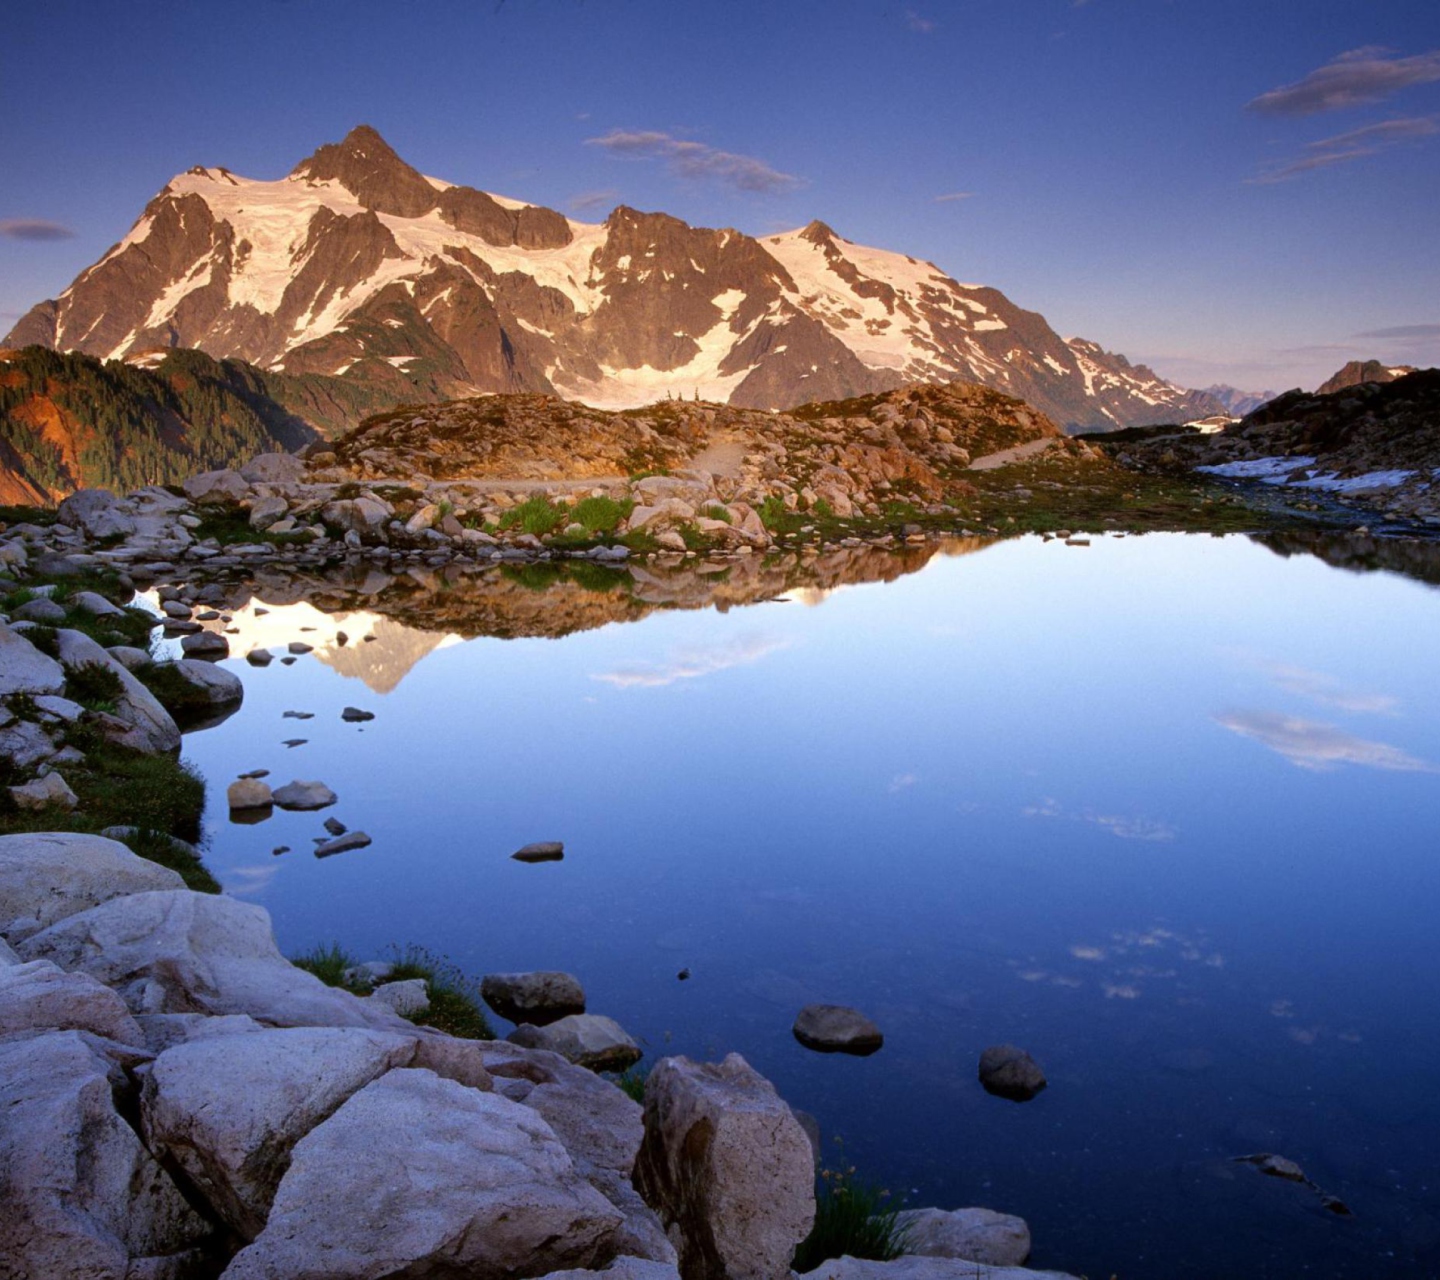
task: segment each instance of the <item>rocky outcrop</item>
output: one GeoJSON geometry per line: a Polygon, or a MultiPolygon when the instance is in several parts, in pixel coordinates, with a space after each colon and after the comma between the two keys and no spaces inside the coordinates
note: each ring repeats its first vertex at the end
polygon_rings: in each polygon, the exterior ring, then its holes
{"type": "Polygon", "coordinates": [[[542,1025],[522,1023],[506,1038],[512,1043],[557,1053],[572,1063],[598,1071],[624,1071],[642,1057],[641,1047],[611,1018],[593,1014],[572,1014],[542,1025]]]}
{"type": "Polygon", "coordinates": [[[584,1013],[586,1005],[584,991],[578,979],[571,974],[555,971],[535,971],[522,973],[499,973],[485,975],[481,983],[481,993],[484,1000],[497,1015],[511,1022],[545,1025],[572,1014],[584,1013]]]}
{"type": "Polygon", "coordinates": [[[1023,1219],[984,1208],[967,1208],[950,1211],[927,1208],[900,1212],[896,1218],[896,1227],[903,1233],[905,1253],[909,1254],[966,1260],[989,1265],[1007,1267],[1023,1265],[1031,1253],[1030,1229],[1023,1219]]]}
{"type": "Polygon", "coordinates": [[[735,1053],[718,1064],[699,1064],[684,1058],[666,1058],[657,1065],[646,1084],[645,1134],[635,1172],[636,1187],[661,1217],[679,1254],[680,1271],[685,1280],[772,1280],[787,1273],[794,1250],[811,1229],[815,1217],[814,1168],[810,1143],[796,1118],[769,1083],[735,1053]]]}
{"type": "Polygon", "coordinates": [[[1078,1280],[1068,1273],[1033,1270],[1008,1266],[992,1266],[960,1259],[923,1256],[904,1256],[889,1262],[845,1258],[827,1261],[808,1274],[816,1280],[1078,1280]]]}
{"type": "Polygon", "coordinates": [[[614,1256],[613,1239],[622,1215],[580,1177],[554,1132],[535,1112],[498,1095],[469,1089],[423,1070],[399,1068],[363,1088],[295,1145],[263,1231],[226,1269],[225,1280],[372,1280],[395,1275],[464,1275],[489,1280],[602,1264],[614,1256]]]}
{"type": "Polygon", "coordinates": [[[1350,361],[1317,388],[1316,395],[1327,395],[1367,383],[1387,383],[1418,370],[1412,366],[1389,366],[1377,360],[1350,361]]]}

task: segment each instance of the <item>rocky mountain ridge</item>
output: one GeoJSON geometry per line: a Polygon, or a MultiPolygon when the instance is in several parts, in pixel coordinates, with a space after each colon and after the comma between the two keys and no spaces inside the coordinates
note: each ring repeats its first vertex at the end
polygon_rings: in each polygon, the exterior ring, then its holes
{"type": "Polygon", "coordinates": [[[1412,366],[1391,366],[1374,359],[1365,361],[1350,361],[1317,388],[1316,394],[1327,395],[1366,383],[1387,383],[1418,370],[1412,366]]]}
{"type": "Polygon", "coordinates": [[[793,232],[763,237],[692,227],[668,215],[619,207],[601,224],[580,223],[550,210],[424,176],[403,161],[373,129],[362,126],[312,155],[279,181],[257,181],[203,166],[178,175],[152,200],[128,235],[57,298],[36,305],[5,340],[125,360],[158,347],[191,347],[284,374],[336,376],[413,402],[504,391],[555,394],[601,407],[628,408],[680,394],[765,410],[882,391],[915,381],[971,380],[1024,399],[1064,426],[1114,427],[1203,417],[1221,407],[1083,339],[1062,340],[1037,313],[1022,310],[995,289],[959,283],[927,261],[850,242],[819,221],[793,232]]]}

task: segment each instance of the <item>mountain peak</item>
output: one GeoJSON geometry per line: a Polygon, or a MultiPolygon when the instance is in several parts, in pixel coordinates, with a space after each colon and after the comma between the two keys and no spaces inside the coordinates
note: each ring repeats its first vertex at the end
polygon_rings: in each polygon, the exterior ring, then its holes
{"type": "Polygon", "coordinates": [[[322,146],[293,170],[292,176],[318,182],[334,181],[349,190],[361,204],[378,212],[404,217],[421,217],[435,207],[439,195],[435,187],[397,154],[372,126],[361,124],[350,130],[340,142],[322,146]]]}
{"type": "Polygon", "coordinates": [[[818,245],[834,241],[838,237],[832,228],[827,224],[817,219],[812,221],[799,233],[801,238],[818,245]]]}

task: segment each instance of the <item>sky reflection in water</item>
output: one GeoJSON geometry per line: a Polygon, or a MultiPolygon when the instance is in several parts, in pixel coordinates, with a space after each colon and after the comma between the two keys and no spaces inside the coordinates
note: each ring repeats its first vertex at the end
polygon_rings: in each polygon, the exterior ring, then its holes
{"type": "Polygon", "coordinates": [[[562,967],[583,978],[593,1011],[614,1015],[658,1055],[743,1053],[845,1145],[846,1158],[916,1204],[986,1204],[1030,1219],[1037,1266],[1141,1277],[1394,1276],[1440,1273],[1437,963],[1440,695],[1434,677],[1440,594],[1391,574],[1348,574],[1306,557],[1280,558],[1249,540],[1150,536],[1073,548],[1026,539],[947,559],[898,580],[726,610],[665,611],[557,639],[446,639],[382,620],[271,612],[264,644],[351,631],[347,648],[244,674],[248,699],[236,718],[188,740],[187,753],[211,781],[212,864],[230,890],[266,905],[289,952],[333,939],[368,957],[391,943],[423,942],[473,971],[562,967]],[[239,771],[265,767],[275,782],[319,777],[341,795],[334,815],[374,836],[373,847],[320,862],[307,853],[324,815],[282,814],[254,827],[225,822],[223,788],[239,771]],[[865,1060],[808,1054],[789,1035],[795,1011],[811,999],[856,1004],[883,1027],[886,1048],[865,1060]],[[973,1078],[980,1049],[1009,1039],[1033,1051],[1052,1087],[1025,1107],[987,1097],[973,1078]],[[1259,1149],[1283,1152],[1356,1211],[1353,1222],[1329,1218],[1302,1191],[1227,1160],[1259,1149]],[[522,867],[508,853],[543,838],[567,842],[565,863],[522,867]],[[376,711],[373,723],[341,724],[347,703],[376,711]]]}

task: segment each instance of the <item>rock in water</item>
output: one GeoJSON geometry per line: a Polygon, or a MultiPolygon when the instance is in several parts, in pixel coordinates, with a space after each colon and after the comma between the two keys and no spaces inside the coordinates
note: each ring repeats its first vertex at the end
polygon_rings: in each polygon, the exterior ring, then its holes
{"type": "Polygon", "coordinates": [[[528,844],[511,855],[512,859],[528,863],[533,863],[562,860],[564,855],[563,842],[540,842],[528,844]]]}
{"type": "Polygon", "coordinates": [[[273,791],[273,802],[283,809],[307,811],[327,807],[336,803],[338,798],[334,792],[321,782],[295,780],[273,791]]]}
{"type": "Polygon", "coordinates": [[[559,1054],[573,1063],[597,1071],[622,1071],[633,1065],[644,1055],[640,1047],[612,1018],[590,1014],[573,1014],[542,1027],[531,1024],[522,1024],[506,1038],[509,1042],[529,1048],[545,1049],[559,1054]]]}
{"type": "Polygon", "coordinates": [[[588,1268],[605,1262],[623,1215],[582,1179],[549,1125],[529,1108],[421,1070],[397,1068],[360,1090],[295,1146],[263,1232],[229,1264],[226,1280],[374,1280],[394,1276],[537,1276],[566,1268],[588,1268]]]}
{"type": "Polygon", "coordinates": [[[1031,1238],[1028,1224],[1021,1218],[978,1207],[947,1212],[933,1207],[907,1211],[897,1214],[896,1225],[905,1232],[905,1253],[910,1254],[959,1259],[994,1266],[1022,1266],[1031,1252],[1031,1238]]]}
{"type": "Polygon", "coordinates": [[[871,1055],[883,1046],[883,1036],[876,1025],[852,1008],[837,1005],[813,1004],[802,1009],[793,1026],[793,1035],[805,1047],[821,1052],[841,1052],[859,1056],[871,1055]]]}
{"type": "Polygon", "coordinates": [[[229,643],[225,636],[217,633],[202,630],[183,637],[181,641],[182,650],[188,656],[199,658],[207,658],[218,659],[229,655],[229,643]]]}
{"type": "Polygon", "coordinates": [[[375,713],[353,707],[347,706],[342,710],[341,717],[343,721],[352,723],[365,722],[375,719],[375,713]]]}
{"type": "Polygon", "coordinates": [[[488,974],[481,981],[481,994],[487,1004],[498,1016],[518,1024],[526,1023],[543,1026],[573,1014],[583,1014],[587,1008],[582,985],[574,975],[557,971],[535,971],[533,972],[488,974]]]}
{"type": "Polygon", "coordinates": [[[954,1259],[925,1256],[905,1255],[888,1262],[883,1262],[846,1257],[825,1262],[809,1274],[810,1280],[1077,1280],[1071,1274],[1052,1271],[1038,1271],[1017,1267],[993,1267],[954,1259]]]}
{"type": "Polygon", "coordinates": [[[239,811],[267,809],[273,807],[274,799],[271,789],[266,783],[255,778],[240,778],[230,784],[227,790],[227,800],[230,811],[239,811]]]}
{"type": "Polygon", "coordinates": [[[635,1185],[647,1203],[660,1215],[679,1251],[681,1273],[692,1280],[771,1280],[787,1275],[794,1250],[810,1231],[815,1217],[814,1166],[810,1142],[792,1112],[770,1084],[735,1053],[718,1064],[701,1064],[682,1057],[663,1059],[650,1074],[646,1089],[644,1137],[635,1170],[635,1185]]]}
{"type": "Polygon", "coordinates": [[[369,846],[373,840],[364,831],[352,831],[322,842],[314,850],[315,857],[323,858],[369,846]]]}
{"type": "Polygon", "coordinates": [[[978,1072],[980,1081],[988,1093],[1019,1102],[1028,1101],[1046,1088],[1047,1082],[1044,1073],[1028,1052],[1007,1044],[988,1047],[981,1055],[978,1072]]]}

